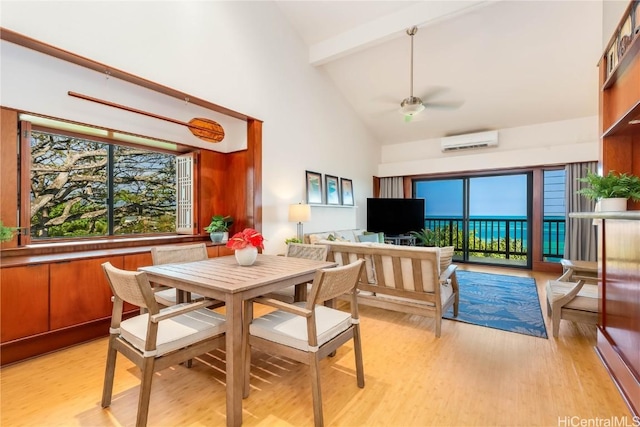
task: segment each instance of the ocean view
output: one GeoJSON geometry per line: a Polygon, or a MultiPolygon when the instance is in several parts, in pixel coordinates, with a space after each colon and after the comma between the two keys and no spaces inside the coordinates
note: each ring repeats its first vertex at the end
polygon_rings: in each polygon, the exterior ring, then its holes
{"type": "MultiPolygon", "coordinates": [[[[523,247],[527,249],[528,235],[528,226],[526,217],[518,216],[474,216],[469,219],[468,223],[469,231],[474,233],[476,237],[484,241],[498,241],[507,237],[507,230],[510,239],[514,239],[522,241],[523,247]]],[[[562,254],[564,248],[565,226],[565,218],[562,216],[545,216],[543,222],[543,245],[545,253],[562,254]]],[[[427,216],[425,219],[425,227],[434,230],[438,228],[453,227],[461,230],[463,226],[463,221],[462,217],[433,217],[427,216]]]]}

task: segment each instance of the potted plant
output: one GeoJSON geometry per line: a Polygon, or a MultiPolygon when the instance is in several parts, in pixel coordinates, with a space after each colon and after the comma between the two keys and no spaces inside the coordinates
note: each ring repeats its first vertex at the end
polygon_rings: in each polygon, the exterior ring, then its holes
{"type": "Polygon", "coordinates": [[[221,243],[225,238],[225,234],[228,240],[228,235],[229,227],[234,221],[231,216],[213,215],[210,224],[203,229],[210,233],[210,237],[213,243],[221,243]]]}
{"type": "Polygon", "coordinates": [[[577,191],[577,193],[601,203],[600,208],[601,211],[622,211],[626,210],[627,200],[630,199],[635,202],[640,201],[640,178],[636,176],[625,173],[617,173],[614,171],[610,171],[607,175],[603,176],[590,172],[585,177],[578,180],[587,184],[588,186],[577,191]]]}
{"type": "Polygon", "coordinates": [[[264,238],[262,234],[256,230],[251,228],[245,228],[242,232],[238,232],[231,237],[226,244],[226,247],[234,250],[236,260],[240,266],[250,266],[257,260],[258,248],[264,249],[264,238]]]}
{"type": "Polygon", "coordinates": [[[410,232],[411,236],[415,237],[418,242],[418,246],[432,247],[436,245],[436,233],[432,230],[425,228],[419,231],[414,231],[410,232]]]}

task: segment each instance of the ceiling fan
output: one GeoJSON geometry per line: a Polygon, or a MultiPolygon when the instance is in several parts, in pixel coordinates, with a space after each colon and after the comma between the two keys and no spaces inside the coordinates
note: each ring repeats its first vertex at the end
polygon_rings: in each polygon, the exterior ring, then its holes
{"type": "MultiPolygon", "coordinates": [[[[402,100],[400,112],[403,114],[405,122],[410,122],[413,118],[416,115],[423,111],[427,106],[434,107],[455,108],[461,105],[460,103],[452,104],[440,104],[426,103],[419,97],[413,96],[413,62],[414,58],[413,39],[418,30],[417,26],[413,26],[405,31],[410,36],[411,40],[410,76],[410,96],[402,100]]],[[[429,95],[430,97],[433,93],[429,95]]]]}
{"type": "Polygon", "coordinates": [[[411,41],[410,75],[410,96],[402,100],[401,104],[401,111],[405,117],[405,121],[411,121],[414,115],[419,113],[424,110],[425,107],[421,99],[413,96],[413,62],[414,56],[413,51],[414,41],[414,37],[418,30],[417,26],[413,26],[406,31],[410,37],[411,41]]]}

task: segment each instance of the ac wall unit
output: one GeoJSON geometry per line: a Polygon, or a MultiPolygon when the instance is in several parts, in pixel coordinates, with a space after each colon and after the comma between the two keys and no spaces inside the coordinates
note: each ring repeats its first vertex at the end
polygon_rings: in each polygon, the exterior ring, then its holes
{"type": "Polygon", "coordinates": [[[459,135],[441,138],[441,148],[443,152],[490,147],[494,147],[498,145],[498,131],[486,131],[488,132],[483,132],[459,135]]]}

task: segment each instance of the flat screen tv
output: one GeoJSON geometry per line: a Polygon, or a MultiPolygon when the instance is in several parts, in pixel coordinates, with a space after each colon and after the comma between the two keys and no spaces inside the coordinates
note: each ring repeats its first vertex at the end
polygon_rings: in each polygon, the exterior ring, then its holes
{"type": "Polygon", "coordinates": [[[412,231],[418,231],[424,228],[425,214],[425,199],[386,198],[367,198],[367,230],[374,232],[382,232],[390,236],[394,236],[406,234],[412,231]]]}

